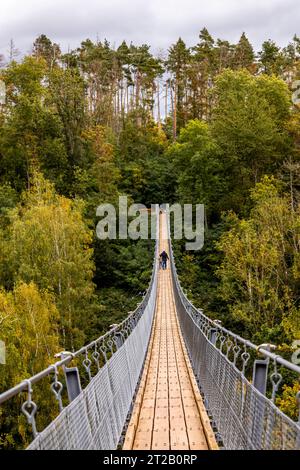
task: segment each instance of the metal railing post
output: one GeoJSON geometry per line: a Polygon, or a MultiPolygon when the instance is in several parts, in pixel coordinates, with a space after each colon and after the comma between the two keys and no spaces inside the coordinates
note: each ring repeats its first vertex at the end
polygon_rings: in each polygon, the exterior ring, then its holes
{"type": "Polygon", "coordinates": [[[209,337],[210,341],[213,345],[216,345],[217,337],[217,328],[212,328],[210,329],[210,333],[209,337]]]}
{"type": "MultiPolygon", "coordinates": [[[[254,361],[253,370],[253,378],[252,382],[254,387],[261,393],[266,396],[267,383],[268,373],[269,359],[268,357],[264,359],[258,359],[254,361]]],[[[276,345],[267,344],[263,344],[257,347],[258,353],[262,349],[266,350],[270,352],[276,349],[276,345]]]]}
{"type": "Polygon", "coordinates": [[[266,395],[267,382],[268,370],[269,360],[268,358],[266,359],[262,359],[256,360],[254,361],[253,370],[253,385],[258,391],[264,395],[266,395]]]}
{"type": "MultiPolygon", "coordinates": [[[[71,367],[63,366],[63,369],[65,377],[68,396],[69,401],[70,403],[80,394],[82,390],[79,371],[77,367],[71,367]]],[[[64,351],[65,352],[60,353],[61,358],[63,359],[67,357],[68,356],[72,355],[72,353],[64,351]]]]}

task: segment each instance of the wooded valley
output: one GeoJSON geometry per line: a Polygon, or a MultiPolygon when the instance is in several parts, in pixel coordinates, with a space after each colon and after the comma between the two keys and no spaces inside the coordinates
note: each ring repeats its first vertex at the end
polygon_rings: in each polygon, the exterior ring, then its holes
{"type": "MultiPolygon", "coordinates": [[[[294,340],[300,340],[300,91],[300,39],[296,35],[284,49],[270,39],[256,52],[243,32],[237,45],[214,37],[203,27],[195,45],[188,48],[181,38],[166,51],[154,56],[149,45],[121,44],[115,48],[108,42],[83,41],[77,49],[63,53],[59,47],[43,34],[35,40],[30,54],[21,56],[11,41],[9,57],[1,57],[0,79],[5,84],[6,98],[0,106],[0,336],[7,346],[7,367],[0,367],[0,387],[5,390],[52,363],[54,354],[63,350],[75,350],[98,336],[127,315],[139,302],[151,276],[154,242],[150,240],[98,240],[96,236],[96,208],[103,202],[117,205],[119,195],[128,195],[130,201],[147,205],[158,203],[205,203],[205,246],[200,252],[184,252],[184,242],[176,241],[175,252],[181,281],[190,299],[210,317],[222,320],[222,324],[258,344],[268,341],[277,345],[279,353],[290,359],[294,340]]],[[[1,426],[0,443],[4,448],[21,446],[26,441],[25,420],[7,407],[0,409],[1,426]]],[[[292,376],[277,402],[284,412],[296,419],[297,410],[293,399],[298,385],[292,376]]],[[[41,400],[47,401],[46,392],[41,390],[41,400]]]]}

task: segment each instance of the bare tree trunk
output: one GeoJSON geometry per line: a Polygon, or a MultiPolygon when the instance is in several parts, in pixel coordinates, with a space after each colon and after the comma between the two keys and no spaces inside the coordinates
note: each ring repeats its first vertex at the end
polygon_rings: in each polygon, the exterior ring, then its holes
{"type": "Polygon", "coordinates": [[[117,117],[117,119],[120,114],[120,83],[118,80],[117,89],[117,114],[116,112],[117,117]]]}
{"type": "Polygon", "coordinates": [[[157,118],[159,127],[161,126],[161,122],[160,109],[160,86],[159,81],[158,79],[157,86],[157,118]]]}
{"type": "Polygon", "coordinates": [[[173,136],[174,140],[176,140],[177,134],[177,81],[175,78],[174,95],[174,105],[173,122],[173,136]]]}
{"type": "Polygon", "coordinates": [[[170,95],[171,107],[171,111],[173,117],[174,111],[174,106],[173,95],[173,91],[172,84],[170,84],[170,95]]]}
{"type": "Polygon", "coordinates": [[[154,107],[155,109],[155,97],[154,99],[155,93],[155,85],[154,82],[151,88],[151,99],[150,104],[152,119],[155,120],[154,111],[155,111],[154,107]]]}
{"type": "Polygon", "coordinates": [[[136,89],[135,103],[136,109],[139,107],[140,97],[140,80],[139,71],[136,72],[136,77],[135,81],[136,89]]]}
{"type": "Polygon", "coordinates": [[[165,121],[167,120],[168,114],[168,83],[166,80],[165,88],[166,86],[165,102],[165,121]]]}
{"type": "Polygon", "coordinates": [[[131,87],[130,96],[130,112],[134,107],[134,99],[135,87],[133,86],[131,87]]]}
{"type": "Polygon", "coordinates": [[[122,78],[120,82],[121,83],[120,88],[120,95],[121,111],[121,115],[123,116],[123,89],[124,84],[123,77],[122,78]]]}
{"type": "Polygon", "coordinates": [[[127,80],[126,83],[126,91],[125,89],[126,97],[126,113],[130,112],[129,111],[129,88],[127,80]]]}

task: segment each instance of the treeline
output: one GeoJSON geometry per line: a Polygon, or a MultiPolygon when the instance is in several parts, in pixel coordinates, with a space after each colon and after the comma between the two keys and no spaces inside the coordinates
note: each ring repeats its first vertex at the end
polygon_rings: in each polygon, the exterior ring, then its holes
{"type": "MultiPolygon", "coordinates": [[[[137,46],[123,42],[116,50],[107,41],[94,43],[86,39],[77,50],[63,54],[59,46],[43,35],[35,40],[32,53],[19,60],[12,46],[8,63],[3,62],[0,77],[6,86],[6,101],[0,108],[0,337],[7,346],[7,365],[0,367],[0,382],[2,390],[33,374],[53,361],[54,354],[61,350],[73,350],[97,336],[123,317],[134,307],[147,286],[151,271],[154,244],[150,241],[99,241],[95,235],[97,206],[103,202],[117,204],[118,196],[126,194],[134,202],[147,204],[169,202],[204,203],[206,208],[206,243],[201,253],[185,252],[180,242],[176,246],[180,277],[191,298],[212,317],[222,319],[224,324],[257,342],[268,341],[281,345],[283,352],[290,354],[293,340],[300,338],[299,311],[299,184],[300,114],[298,105],[292,103],[292,86],[300,75],[300,40],[296,36],[286,48],[281,49],[272,41],[265,42],[257,55],[244,33],[237,44],[212,38],[205,28],[200,32],[198,44],[189,49],[181,39],[170,47],[166,56],[154,57],[148,45],[137,46]]],[[[3,446],[17,446],[26,441],[24,421],[12,407],[2,411],[0,436],[3,446]]],[[[292,415],[296,413],[294,403],[286,398],[281,405],[292,415]]],[[[41,399],[47,402],[47,391],[41,391],[41,399]]],[[[287,398],[292,396],[292,389],[286,389],[287,398]]]]}
{"type": "MultiPolygon", "coordinates": [[[[292,41],[282,49],[272,40],[265,41],[259,52],[255,52],[244,32],[236,45],[225,40],[213,38],[205,27],[200,31],[198,43],[188,48],[181,38],[166,51],[162,51],[158,56],[154,56],[149,45],[136,46],[132,43],[128,44],[124,41],[114,49],[107,40],[94,42],[89,39],[82,42],[80,47],[67,53],[62,53],[59,45],[51,42],[46,36],[42,35],[33,43],[32,57],[44,59],[49,70],[53,71],[57,67],[79,73],[85,86],[86,104],[89,113],[98,124],[111,127],[118,132],[122,129],[123,119],[129,112],[145,110],[144,115],[137,116],[136,120],[145,120],[151,115],[158,122],[170,115],[174,117],[170,125],[175,138],[181,126],[191,119],[209,119],[214,104],[210,94],[215,77],[226,69],[236,70],[247,69],[252,74],[273,74],[282,77],[290,86],[297,75],[300,53],[300,39],[295,35],[292,41]]],[[[11,41],[9,57],[10,63],[19,54],[11,41]]],[[[5,63],[3,56],[1,61],[5,63]]]]}

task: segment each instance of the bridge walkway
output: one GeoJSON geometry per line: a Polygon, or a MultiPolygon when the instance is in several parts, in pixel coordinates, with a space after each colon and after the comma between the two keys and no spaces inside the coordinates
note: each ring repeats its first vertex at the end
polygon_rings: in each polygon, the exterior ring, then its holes
{"type": "MultiPolygon", "coordinates": [[[[177,316],[171,275],[170,262],[166,270],[160,269],[159,274],[156,308],[151,336],[142,377],[125,439],[123,450],[205,450],[218,448],[196,381],[182,336],[177,316]]],[[[160,240],[159,244],[160,252],[164,251],[169,252],[168,244],[166,214],[160,214],[160,240]]]]}

